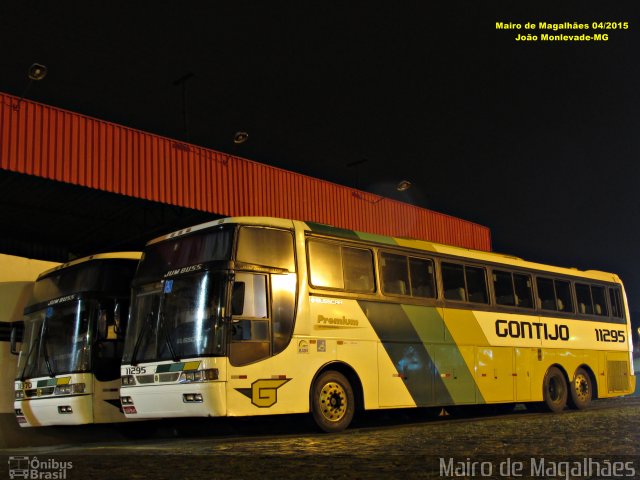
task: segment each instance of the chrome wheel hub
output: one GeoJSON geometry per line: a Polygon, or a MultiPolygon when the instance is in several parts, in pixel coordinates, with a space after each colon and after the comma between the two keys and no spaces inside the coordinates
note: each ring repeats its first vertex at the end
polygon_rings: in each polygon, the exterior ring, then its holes
{"type": "Polygon", "coordinates": [[[322,415],[328,420],[334,422],[338,422],[345,416],[347,409],[347,399],[345,390],[341,385],[335,382],[330,382],[324,385],[320,393],[319,403],[322,415]]]}

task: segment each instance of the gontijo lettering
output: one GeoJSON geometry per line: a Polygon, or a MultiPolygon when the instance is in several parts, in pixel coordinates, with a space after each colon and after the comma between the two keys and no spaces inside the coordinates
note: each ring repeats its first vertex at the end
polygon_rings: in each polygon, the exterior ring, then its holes
{"type": "Polygon", "coordinates": [[[538,322],[516,321],[497,320],[495,323],[495,329],[497,337],[526,338],[533,339],[556,340],[568,341],[570,337],[568,325],[556,325],[550,326],[544,323],[538,322]]]}

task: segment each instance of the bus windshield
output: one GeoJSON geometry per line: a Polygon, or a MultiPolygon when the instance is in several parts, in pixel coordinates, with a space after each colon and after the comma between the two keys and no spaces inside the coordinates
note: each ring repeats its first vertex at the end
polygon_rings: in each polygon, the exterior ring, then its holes
{"type": "Polygon", "coordinates": [[[206,356],[223,356],[225,351],[223,328],[224,324],[224,301],[228,276],[224,272],[202,271],[196,273],[140,285],[134,288],[131,312],[123,358],[123,363],[135,363],[168,360],[178,361],[183,358],[206,356]]]}
{"type": "Polygon", "coordinates": [[[231,259],[231,251],[233,240],[233,226],[223,225],[212,230],[203,232],[197,234],[180,237],[147,246],[136,273],[136,280],[137,284],[149,282],[163,277],[167,272],[189,266],[215,261],[231,259]]]}
{"type": "Polygon", "coordinates": [[[91,330],[90,326],[98,308],[96,300],[76,299],[75,301],[48,307],[32,312],[25,317],[25,328],[23,341],[18,363],[18,379],[33,378],[46,376],[53,377],[57,375],[75,372],[88,372],[91,367],[91,330]]]}

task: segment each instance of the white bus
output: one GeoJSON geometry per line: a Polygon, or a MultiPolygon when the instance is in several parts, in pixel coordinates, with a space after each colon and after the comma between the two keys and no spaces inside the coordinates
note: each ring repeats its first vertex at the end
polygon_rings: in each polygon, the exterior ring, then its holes
{"type": "Polygon", "coordinates": [[[624,289],[615,274],[541,265],[505,255],[343,230],[313,223],[271,218],[240,217],[223,219],[175,232],[148,243],[133,283],[132,308],[123,357],[121,399],[125,414],[131,418],[260,415],[311,412],[320,429],[330,432],[347,428],[356,410],[413,407],[455,408],[460,406],[538,402],[553,411],[587,407],[592,399],[631,393],[636,382],[631,365],[631,333],[624,289]]]}
{"type": "Polygon", "coordinates": [[[15,384],[15,413],[18,423],[23,427],[58,425],[71,425],[126,421],[119,402],[120,366],[129,301],[130,285],[141,254],[136,251],[99,254],[72,261],[42,273],[35,283],[32,296],[24,311],[24,328],[20,351],[16,351],[18,334],[15,329],[12,341],[12,351],[19,354],[15,384]]]}

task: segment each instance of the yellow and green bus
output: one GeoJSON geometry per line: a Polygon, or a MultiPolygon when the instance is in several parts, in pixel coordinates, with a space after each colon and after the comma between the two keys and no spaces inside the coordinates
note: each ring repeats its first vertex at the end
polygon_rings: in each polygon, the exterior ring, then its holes
{"type": "Polygon", "coordinates": [[[120,369],[131,280],[141,256],[141,252],[114,252],[97,254],[71,261],[48,270],[40,274],[34,284],[32,294],[24,309],[24,330],[19,353],[17,349],[17,328],[12,339],[12,352],[19,354],[14,387],[15,394],[14,409],[20,427],[28,427],[125,422],[119,401],[120,369]]]}
{"type": "Polygon", "coordinates": [[[133,283],[132,304],[122,366],[121,403],[129,418],[266,415],[310,412],[320,428],[330,433],[348,427],[356,410],[420,407],[453,408],[468,405],[538,403],[557,413],[567,406],[585,409],[593,399],[629,394],[635,388],[629,315],[623,285],[615,274],[541,265],[510,256],[420,241],[361,233],[308,222],[262,217],[238,217],[218,220],[175,232],[147,243],[133,283]]]}

